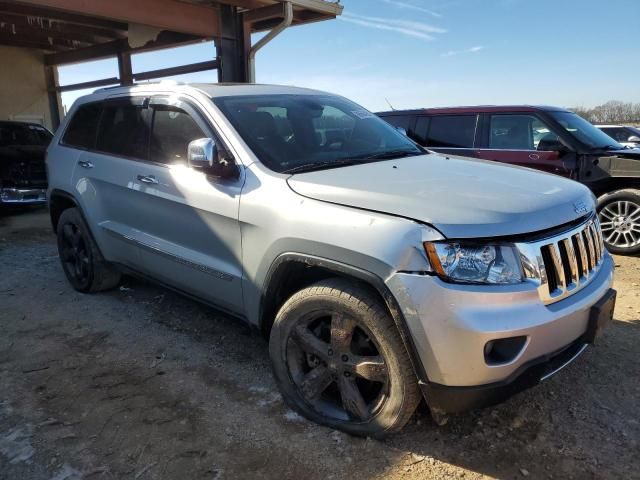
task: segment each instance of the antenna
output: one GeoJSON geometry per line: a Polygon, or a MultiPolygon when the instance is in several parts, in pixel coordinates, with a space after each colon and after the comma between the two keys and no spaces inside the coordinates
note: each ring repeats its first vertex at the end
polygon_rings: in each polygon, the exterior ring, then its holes
{"type": "Polygon", "coordinates": [[[392,111],[395,111],[396,110],[393,106],[388,99],[388,98],[384,97],[386,98],[384,98],[387,104],[388,104],[392,111]]]}

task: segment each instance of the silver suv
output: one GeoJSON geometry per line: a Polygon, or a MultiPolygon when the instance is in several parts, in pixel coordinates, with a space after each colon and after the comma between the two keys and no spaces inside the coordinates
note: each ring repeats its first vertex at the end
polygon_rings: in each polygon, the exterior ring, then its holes
{"type": "Polygon", "coordinates": [[[50,212],[66,277],[77,291],[93,292],[117,286],[122,272],[139,274],[242,318],[266,334],[275,378],[288,405],[314,421],[358,435],[377,435],[398,431],[408,421],[423,396],[439,424],[451,413],[489,405],[547,378],[576,358],[611,317],[615,301],[612,258],[604,249],[592,194],[582,185],[560,177],[496,163],[435,154],[420,147],[364,108],[337,95],[291,87],[248,85],[182,85],[158,84],[100,90],[77,101],[48,149],[50,212]]]}

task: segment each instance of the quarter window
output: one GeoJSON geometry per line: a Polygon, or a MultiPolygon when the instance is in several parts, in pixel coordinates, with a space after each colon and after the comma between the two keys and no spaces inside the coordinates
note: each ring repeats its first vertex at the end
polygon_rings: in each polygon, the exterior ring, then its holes
{"type": "Polygon", "coordinates": [[[167,164],[186,164],[187,158],[188,146],[191,141],[202,138],[207,137],[191,116],[181,109],[175,107],[165,106],[156,106],[154,109],[153,123],[150,144],[150,159],[156,162],[167,164]]]}
{"type": "Polygon", "coordinates": [[[66,145],[86,149],[91,149],[95,148],[98,125],[100,119],[101,107],[99,104],[88,104],[79,107],[71,120],[62,140],[62,143],[66,145]]]}
{"type": "Polygon", "coordinates": [[[427,146],[431,147],[450,148],[473,148],[476,128],[477,115],[458,115],[454,116],[448,115],[431,117],[430,126],[427,141],[427,146]]]}

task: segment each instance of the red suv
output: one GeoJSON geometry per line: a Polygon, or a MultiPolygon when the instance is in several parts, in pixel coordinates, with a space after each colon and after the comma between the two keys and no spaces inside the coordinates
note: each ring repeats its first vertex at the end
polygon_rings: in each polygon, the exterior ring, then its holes
{"type": "Polygon", "coordinates": [[[543,106],[484,106],[441,108],[382,112],[377,114],[391,124],[405,131],[410,138],[428,149],[443,153],[496,161],[537,169],[571,178],[588,186],[598,198],[598,210],[603,233],[608,248],[612,253],[627,254],[640,253],[640,150],[628,149],[576,114],[565,109],[543,106]]]}

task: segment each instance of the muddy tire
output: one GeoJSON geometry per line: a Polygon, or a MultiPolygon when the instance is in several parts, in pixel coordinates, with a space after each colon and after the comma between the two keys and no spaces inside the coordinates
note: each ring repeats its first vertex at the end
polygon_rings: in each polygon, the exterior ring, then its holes
{"type": "Polygon", "coordinates": [[[399,431],[411,418],[421,398],[417,382],[407,351],[391,316],[377,297],[366,288],[348,280],[335,278],[322,281],[300,291],[287,300],[278,313],[271,331],[269,349],[276,381],[288,405],[310,420],[354,435],[379,437],[399,431]]]}
{"type": "Polygon", "coordinates": [[[632,189],[621,189],[605,195],[599,198],[597,209],[606,248],[612,253],[623,255],[634,255],[640,253],[640,190],[632,189]]]}
{"type": "Polygon", "coordinates": [[[119,284],[121,276],[117,269],[104,260],[87,227],[78,209],[71,208],[62,212],[57,225],[57,241],[59,256],[67,279],[76,290],[85,293],[96,292],[113,288],[119,284]]]}

